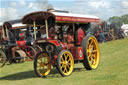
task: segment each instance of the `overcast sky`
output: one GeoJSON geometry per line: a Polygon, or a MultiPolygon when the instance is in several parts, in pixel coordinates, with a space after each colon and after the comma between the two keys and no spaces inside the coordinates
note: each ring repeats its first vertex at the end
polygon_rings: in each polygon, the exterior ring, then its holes
{"type": "Polygon", "coordinates": [[[73,13],[85,14],[90,15],[95,15],[99,17],[103,20],[105,20],[112,16],[120,16],[124,14],[128,14],[128,0],[0,0],[0,22],[6,21],[9,20],[16,19],[20,18],[26,14],[31,12],[36,11],[46,10],[48,8],[54,7],[56,9],[62,9],[67,10],[73,13]]]}

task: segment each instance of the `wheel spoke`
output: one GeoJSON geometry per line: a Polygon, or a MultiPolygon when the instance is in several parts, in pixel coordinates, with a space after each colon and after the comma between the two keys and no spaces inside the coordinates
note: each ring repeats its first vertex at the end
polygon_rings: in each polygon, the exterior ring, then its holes
{"type": "Polygon", "coordinates": [[[90,50],[88,49],[87,49],[87,54],[89,52],[90,54],[90,50]]]}
{"type": "Polygon", "coordinates": [[[94,57],[93,58],[93,65],[97,64],[96,63],[96,61],[94,57]]]}
{"type": "Polygon", "coordinates": [[[89,60],[91,60],[91,56],[92,55],[88,56],[89,60]]]}
{"type": "Polygon", "coordinates": [[[91,59],[92,61],[92,65],[94,62],[94,57],[92,55],[91,59]]]}
{"type": "Polygon", "coordinates": [[[64,65],[62,62],[61,66],[61,70],[64,66],[64,65]]]}
{"type": "Polygon", "coordinates": [[[40,58],[41,63],[43,63],[42,58],[40,58]]]}
{"type": "Polygon", "coordinates": [[[69,56],[67,54],[66,59],[67,62],[69,60],[67,60],[69,56]]]}
{"type": "Polygon", "coordinates": [[[91,44],[91,50],[94,48],[93,44],[92,46],[91,44]]]}
{"type": "Polygon", "coordinates": [[[67,67],[65,65],[65,71],[63,72],[67,73],[67,67]]]}
{"type": "Polygon", "coordinates": [[[97,50],[93,50],[93,53],[97,52],[97,50]]]}
{"type": "Polygon", "coordinates": [[[44,71],[45,68],[45,67],[46,66],[42,65],[44,71]]]}
{"type": "Polygon", "coordinates": [[[90,63],[91,65],[92,63],[92,56],[89,56],[88,59],[90,63]]]}
{"type": "Polygon", "coordinates": [[[60,64],[64,64],[64,62],[60,62],[60,64]]]}
{"type": "Polygon", "coordinates": [[[63,56],[61,56],[61,61],[64,61],[63,56]]]}
{"type": "Polygon", "coordinates": [[[92,57],[89,61],[91,65],[93,64],[93,60],[92,57]]]}
{"type": "Polygon", "coordinates": [[[70,57],[67,61],[69,63],[71,61],[70,57]]]}
{"type": "Polygon", "coordinates": [[[41,63],[37,61],[38,64],[42,64],[41,63]]]}
{"type": "Polygon", "coordinates": [[[88,56],[90,57],[91,56],[91,52],[87,53],[88,56]]]}
{"type": "Polygon", "coordinates": [[[67,64],[67,68],[70,69],[70,66],[68,65],[67,64]]]}
{"type": "Polygon", "coordinates": [[[92,39],[90,44],[92,45],[93,42],[92,39]]]}
{"type": "Polygon", "coordinates": [[[65,54],[64,53],[65,61],[67,61],[67,55],[65,54]]]}

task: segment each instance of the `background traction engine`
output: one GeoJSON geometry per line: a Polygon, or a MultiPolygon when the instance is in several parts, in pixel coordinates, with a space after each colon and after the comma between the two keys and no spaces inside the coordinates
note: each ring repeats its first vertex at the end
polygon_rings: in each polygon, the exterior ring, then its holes
{"type": "MultiPolygon", "coordinates": [[[[42,49],[41,50],[40,46],[36,45],[31,46],[30,44],[32,44],[30,43],[34,41],[28,40],[17,40],[16,43],[19,48],[25,52],[27,57],[28,57],[32,60],[33,60],[37,53],[41,51],[42,49]]],[[[21,32],[21,34],[22,34],[22,33],[21,32]]]]}

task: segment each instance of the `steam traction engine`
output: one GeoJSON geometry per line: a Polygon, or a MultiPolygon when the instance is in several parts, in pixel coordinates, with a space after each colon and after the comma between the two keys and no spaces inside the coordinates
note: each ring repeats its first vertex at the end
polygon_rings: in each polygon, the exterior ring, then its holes
{"type": "Polygon", "coordinates": [[[22,22],[23,24],[27,24],[34,28],[34,32],[35,44],[39,44],[43,50],[43,51],[37,54],[34,60],[34,68],[35,72],[39,77],[43,77],[47,76],[50,72],[51,68],[51,66],[56,67],[59,72],[62,76],[68,76],[73,72],[74,64],[74,63],[81,62],[83,63],[84,67],[88,70],[96,69],[98,67],[99,63],[99,49],[97,41],[95,37],[91,35],[86,32],[90,27],[90,23],[93,22],[99,22],[99,18],[94,16],[90,16],[75,14],[66,13],[52,12],[47,12],[41,11],[39,12],[35,12],[28,14],[23,17],[22,22]]]}
{"type": "Polygon", "coordinates": [[[37,53],[41,51],[41,49],[38,45],[34,45],[30,43],[34,41],[32,36],[28,34],[31,32],[28,32],[33,30],[30,29],[29,31],[28,28],[26,25],[21,24],[21,20],[10,20],[12,21],[8,21],[4,22],[3,26],[0,27],[0,67],[3,67],[6,61],[9,61],[10,63],[15,62],[19,62],[24,61],[26,57],[28,57],[33,60],[36,54],[37,53]],[[24,37],[24,40],[19,40],[19,37],[24,37]],[[12,51],[14,51],[15,57],[16,58],[13,58],[13,54],[12,51]],[[16,49],[13,49],[14,48],[16,49]]]}

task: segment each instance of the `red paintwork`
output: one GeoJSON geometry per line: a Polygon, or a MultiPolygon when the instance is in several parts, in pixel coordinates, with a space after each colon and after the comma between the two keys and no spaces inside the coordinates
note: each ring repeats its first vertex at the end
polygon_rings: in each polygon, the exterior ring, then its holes
{"type": "Polygon", "coordinates": [[[78,39],[77,45],[80,45],[82,41],[85,36],[85,33],[83,29],[79,28],[77,32],[77,36],[76,36],[78,39]]]}
{"type": "Polygon", "coordinates": [[[81,47],[76,48],[78,49],[78,60],[83,60],[84,58],[83,52],[83,48],[81,47]]]}
{"type": "Polygon", "coordinates": [[[17,43],[17,44],[20,48],[24,48],[26,45],[26,40],[19,40],[15,42],[17,43]]]}
{"type": "Polygon", "coordinates": [[[70,42],[74,42],[74,36],[72,35],[68,35],[68,40],[69,44],[70,42]]]}
{"type": "Polygon", "coordinates": [[[78,22],[85,23],[90,22],[94,22],[98,23],[100,20],[99,19],[89,18],[85,18],[75,17],[61,16],[55,16],[56,21],[58,22],[62,21],[60,22],[78,22]]]}
{"type": "Polygon", "coordinates": [[[67,44],[68,48],[69,49],[75,46],[73,45],[75,44],[67,44]]]}
{"type": "Polygon", "coordinates": [[[49,42],[55,45],[56,46],[60,46],[60,45],[57,40],[46,40],[49,42]]]}
{"type": "Polygon", "coordinates": [[[61,47],[62,45],[63,50],[67,48],[68,48],[67,45],[67,43],[61,42],[61,47]]]}
{"type": "Polygon", "coordinates": [[[2,26],[0,26],[0,32],[2,30],[2,26]]]}
{"type": "Polygon", "coordinates": [[[7,39],[9,38],[4,38],[5,41],[9,40],[7,39]]]}
{"type": "Polygon", "coordinates": [[[83,60],[84,58],[83,52],[83,48],[80,46],[78,47],[72,47],[70,50],[73,56],[74,60],[83,60]]]}

